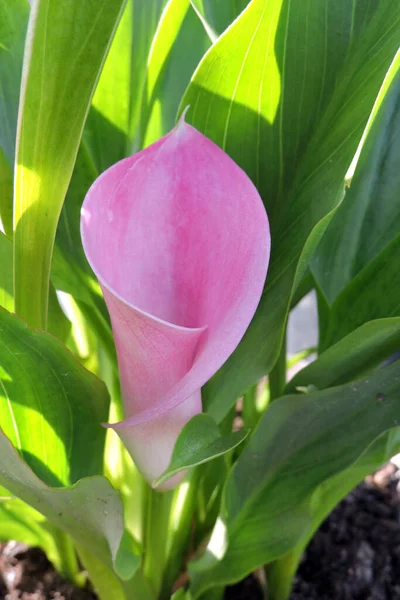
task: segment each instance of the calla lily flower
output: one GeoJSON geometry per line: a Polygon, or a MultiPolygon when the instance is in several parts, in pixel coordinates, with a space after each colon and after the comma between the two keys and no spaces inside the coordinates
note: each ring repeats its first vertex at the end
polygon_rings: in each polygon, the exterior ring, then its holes
{"type": "MultiPolygon", "coordinates": [[[[176,439],[186,422],[202,410],[200,389],[223,364],[239,343],[253,316],[261,296],[268,266],[270,247],[268,219],[259,194],[249,178],[225,152],[182,119],[171,132],[149,147],[109,168],[92,185],[82,206],[81,233],[86,256],[100,283],[110,315],[117,352],[125,417],[122,422],[112,425],[146,479],[152,483],[168,466],[176,439]]],[[[164,484],[164,489],[174,487],[179,479],[179,475],[164,484]]]]}

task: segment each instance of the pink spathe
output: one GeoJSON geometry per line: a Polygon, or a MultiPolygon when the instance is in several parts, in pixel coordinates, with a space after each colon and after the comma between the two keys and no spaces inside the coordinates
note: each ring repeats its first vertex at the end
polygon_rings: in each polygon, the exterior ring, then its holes
{"type": "MultiPolygon", "coordinates": [[[[126,420],[112,426],[118,433],[139,468],[151,484],[168,466],[176,439],[185,423],[201,410],[201,387],[223,364],[239,343],[253,316],[261,295],[269,261],[270,239],[267,216],[259,194],[247,175],[215,144],[181,119],[177,126],[166,136],[141,152],[114,165],[97,179],[87,194],[82,208],[81,229],[85,253],[101,285],[110,315],[117,351],[126,420]]],[[[164,490],[177,484],[176,478],[164,484],[164,490]]]]}

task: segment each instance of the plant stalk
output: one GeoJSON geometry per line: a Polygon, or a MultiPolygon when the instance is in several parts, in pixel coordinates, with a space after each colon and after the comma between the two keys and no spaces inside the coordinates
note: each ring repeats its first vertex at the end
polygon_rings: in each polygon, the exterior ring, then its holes
{"type": "Polygon", "coordinates": [[[270,402],[271,402],[280,397],[283,393],[285,388],[286,382],[286,331],[285,331],[279,356],[277,361],[273,368],[269,374],[270,402]]]}
{"type": "Polygon", "coordinates": [[[148,486],[146,497],[147,496],[145,533],[144,538],[144,547],[143,574],[151,586],[154,593],[157,598],[162,598],[162,591],[163,577],[167,559],[167,550],[170,513],[173,495],[173,492],[161,493],[157,492],[148,486]]]}

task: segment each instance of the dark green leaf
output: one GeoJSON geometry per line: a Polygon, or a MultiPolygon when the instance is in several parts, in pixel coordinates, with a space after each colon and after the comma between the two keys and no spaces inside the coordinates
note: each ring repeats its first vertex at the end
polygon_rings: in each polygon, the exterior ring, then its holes
{"type": "Polygon", "coordinates": [[[346,383],[379,365],[384,360],[396,352],[400,347],[400,319],[395,317],[390,319],[381,319],[366,323],[345,337],[320,355],[316,360],[296,374],[286,387],[286,393],[294,393],[297,387],[304,387],[312,385],[319,389],[330,387],[346,383]]]}
{"type": "Polygon", "coordinates": [[[373,260],[363,269],[339,295],[331,308],[326,333],[322,340],[322,348],[325,349],[340,340],[358,327],[369,321],[382,318],[400,316],[400,279],[399,275],[400,255],[400,234],[373,260]]]}
{"type": "Polygon", "coordinates": [[[395,74],[364,143],[350,187],[347,191],[343,202],[330,223],[322,241],[312,261],[312,270],[330,305],[348,283],[396,237],[400,228],[400,205],[399,201],[400,179],[400,53],[392,68],[395,74]]]}
{"type": "Polygon", "coordinates": [[[226,522],[229,544],[224,558],[212,556],[210,548],[199,562],[192,565],[191,571],[196,598],[209,587],[239,580],[258,566],[276,559],[294,549],[301,541],[311,525],[313,517],[312,503],[315,490],[319,485],[350,467],[378,437],[399,424],[400,396],[400,360],[364,379],[342,386],[301,396],[286,396],[270,406],[227,480],[225,490],[226,522]]]}

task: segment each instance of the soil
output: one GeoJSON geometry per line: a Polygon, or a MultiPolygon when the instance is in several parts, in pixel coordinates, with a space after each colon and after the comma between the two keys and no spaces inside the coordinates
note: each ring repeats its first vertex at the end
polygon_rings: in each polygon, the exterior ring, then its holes
{"type": "MultiPolygon", "coordinates": [[[[400,472],[392,464],[387,466],[369,478],[346,497],[323,524],[304,554],[290,600],[400,600],[400,472]]],[[[0,545],[0,600],[96,600],[96,596],[90,588],[80,589],[62,579],[55,571],[43,553],[38,548],[28,548],[15,542],[0,545]]],[[[228,600],[264,600],[262,572],[236,585],[227,588],[224,598],[228,600]]]]}

